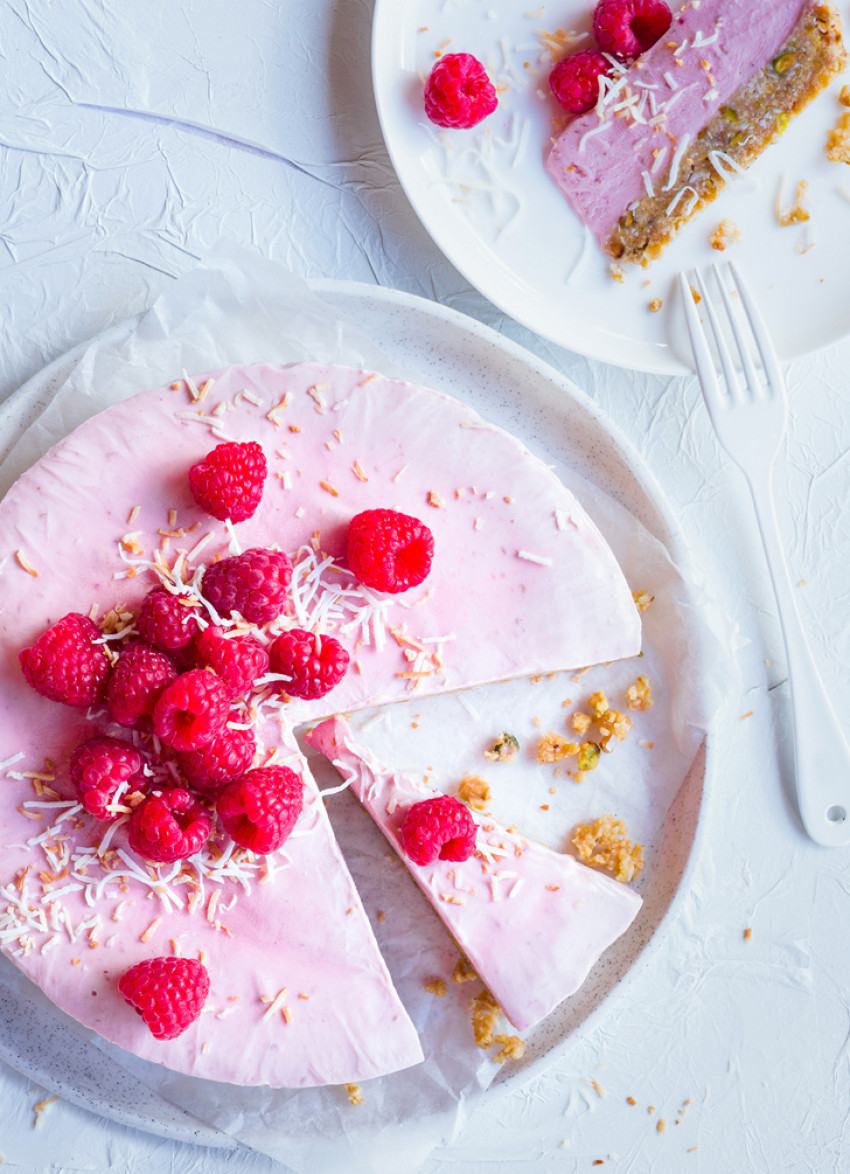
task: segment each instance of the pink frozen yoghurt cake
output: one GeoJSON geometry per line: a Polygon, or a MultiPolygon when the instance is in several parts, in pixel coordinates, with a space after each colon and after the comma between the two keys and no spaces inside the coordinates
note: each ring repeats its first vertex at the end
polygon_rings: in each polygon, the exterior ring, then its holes
{"type": "MultiPolygon", "coordinates": [[[[365,371],[320,364],[256,365],[181,380],[127,400],[88,420],[20,478],[0,505],[0,776],[0,947],[63,1011],[133,1053],[181,1072],[218,1081],[292,1087],[359,1081],[418,1063],[423,1053],[379,950],[292,730],[336,713],[489,682],[635,656],[640,648],[640,621],[628,587],[607,543],[574,497],[523,445],[448,395],[365,371]],[[426,580],[399,592],[365,585],[352,570],[347,542],[352,518],[378,509],[422,520],[433,535],[433,559],[426,580]],[[157,1038],[118,988],[123,976],[157,957],[200,961],[210,984],[194,991],[201,1012],[173,1038],[157,1038]],[[187,475],[217,443],[261,447],[267,467],[260,503],[245,520],[219,519],[197,502],[187,475]],[[18,659],[70,613],[86,658],[104,669],[94,700],[64,704],[30,687],[18,659]],[[117,738],[141,756],[105,808],[93,809],[79,782],[78,746],[95,737],[117,738]],[[226,695],[215,729],[232,750],[249,739],[248,757],[223,782],[181,746],[216,707],[207,699],[203,716],[175,698],[186,679],[208,699],[226,695]],[[245,598],[223,603],[221,580],[260,551],[262,564],[281,568],[279,612],[255,615],[245,598]],[[294,779],[286,836],[280,844],[252,838],[268,812],[231,789],[269,774],[294,779]],[[295,638],[312,641],[308,672],[332,650],[341,675],[328,691],[295,693],[293,669],[281,673],[273,649],[295,638]],[[191,643],[168,653],[152,652],[145,611],[160,606],[195,625],[191,643]],[[194,821],[170,857],[162,809],[142,826],[140,812],[176,789],[186,794],[194,821]],[[118,694],[119,666],[144,661],[147,683],[118,694]],[[250,648],[251,677],[234,686],[228,656],[234,647],[250,648]]],[[[583,925],[568,983],[511,1003],[512,1019],[529,1023],[582,976],[593,955],[627,925],[635,902],[622,891],[618,902],[599,895],[600,923],[591,933],[583,925]]]]}
{"type": "Polygon", "coordinates": [[[674,7],[671,29],[631,66],[615,64],[611,78],[601,80],[599,100],[591,111],[572,120],[553,143],[546,162],[547,171],[606,253],[615,259],[646,263],[658,255],[681,226],[754,160],[785,128],[790,120],[843,69],[847,57],[841,41],[841,19],[834,5],[803,0],[774,0],[755,4],[748,0],[687,0],[674,7]]]}

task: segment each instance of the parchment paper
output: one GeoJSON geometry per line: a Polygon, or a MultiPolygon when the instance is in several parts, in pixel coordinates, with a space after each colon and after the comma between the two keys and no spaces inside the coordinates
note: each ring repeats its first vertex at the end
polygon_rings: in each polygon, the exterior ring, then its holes
{"type": "MultiPolygon", "coordinates": [[[[647,865],[639,886],[651,884],[667,815],[728,683],[734,635],[723,630],[722,620],[709,621],[710,601],[692,588],[664,549],[624,508],[567,469],[558,469],[610,541],[633,588],[652,592],[656,601],[644,616],[644,655],[638,660],[532,682],[510,682],[463,694],[412,702],[356,718],[363,740],[383,757],[452,791],[466,771],[485,775],[492,786],[494,816],[559,849],[566,849],[575,822],[614,812],[627,820],[631,835],[647,846],[647,865]],[[581,786],[561,771],[536,763],[536,740],[549,729],[568,734],[567,719],[595,689],[604,688],[614,706],[625,710],[625,689],[639,674],[651,677],[656,703],[648,713],[633,713],[633,734],[581,786]],[[509,766],[487,762],[482,751],[505,728],[521,741],[521,758],[509,766]]],[[[450,986],[444,999],[424,991],[427,978],[449,977],[458,954],[449,937],[369,819],[349,794],[328,799],[331,818],[400,994],[422,1037],[427,1062],[416,1068],[364,1085],[365,1104],[353,1108],[342,1089],[282,1090],[231,1087],[181,1076],[135,1058],[89,1033],[91,1042],[168,1100],[244,1143],[299,1171],[413,1171],[437,1145],[452,1138],[494,1078],[511,1079],[487,1054],[473,1047],[467,1002],[480,985],[450,986]]],[[[1,490],[67,432],[102,408],[181,374],[252,361],[336,360],[427,383],[416,371],[400,371],[358,327],[340,316],[285,269],[248,252],[223,245],[208,262],[173,284],[120,341],[94,341],[71,373],[53,389],[39,416],[8,452],[0,468],[1,490]]],[[[338,776],[313,756],[319,786],[333,785],[338,776]]],[[[8,967],[0,969],[0,984],[15,986],[25,981],[8,967]]]]}

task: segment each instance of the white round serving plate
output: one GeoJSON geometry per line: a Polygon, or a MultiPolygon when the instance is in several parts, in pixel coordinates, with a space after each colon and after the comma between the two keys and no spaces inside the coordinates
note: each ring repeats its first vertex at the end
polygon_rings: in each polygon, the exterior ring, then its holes
{"type": "MultiPolygon", "coordinates": [[[[346,315],[381,348],[389,361],[415,374],[425,383],[468,402],[487,419],[509,430],[543,459],[572,469],[619,501],[666,547],[675,563],[687,567],[688,555],[682,535],[651,472],[629,443],[578,388],[525,350],[475,321],[435,303],[387,289],[337,281],[317,281],[311,286],[338,312],[346,315]]],[[[130,1075],[91,1042],[93,1035],[56,1009],[35,987],[22,977],[19,996],[4,999],[0,987],[0,1057],[45,1088],[107,1118],[176,1140],[233,1149],[234,1140],[175,1107],[130,1075]]],[[[541,1073],[594,1025],[610,999],[623,997],[631,980],[663,938],[663,930],[686,889],[699,832],[710,757],[708,741],[696,759],[653,846],[658,860],[642,889],[644,905],[635,924],[602,958],[578,993],[561,1005],[528,1037],[525,1059],[502,1067],[490,1093],[512,1089],[541,1073]]],[[[41,410],[85,348],[81,346],[31,380],[0,408],[0,453],[41,410]]],[[[137,324],[134,319],[111,330],[104,338],[118,344],[137,324]]],[[[0,955],[2,968],[13,964],[0,955]]]]}
{"type": "Polygon", "coordinates": [[[850,271],[842,247],[850,220],[850,183],[843,165],[826,161],[826,134],[839,118],[838,81],[794,121],[786,132],[749,170],[685,228],[660,259],[646,268],[625,265],[623,282],[613,280],[608,260],[586,232],[545,170],[544,162],[559,109],[547,86],[555,57],[546,53],[538,34],[561,29],[583,35],[574,48],[595,46],[589,31],[594,0],[560,0],[558,5],[484,0],[375,0],[372,47],[373,86],[386,145],[400,181],[416,213],[437,245],[473,286],[517,321],[572,351],[625,367],[672,375],[690,372],[692,365],[674,281],[679,272],[718,260],[708,239],[725,217],[735,222],[742,236],[728,251],[747,272],[783,359],[791,359],[835,341],[850,332],[850,271]],[[439,53],[470,52],[484,63],[500,91],[500,107],[472,130],[442,130],[428,122],[423,109],[423,82],[439,53]],[[781,228],[776,213],[777,198],[789,207],[800,180],[809,184],[804,202],[812,217],[806,223],[781,228]],[[664,303],[658,313],[648,307],[657,297],[664,303]]]}

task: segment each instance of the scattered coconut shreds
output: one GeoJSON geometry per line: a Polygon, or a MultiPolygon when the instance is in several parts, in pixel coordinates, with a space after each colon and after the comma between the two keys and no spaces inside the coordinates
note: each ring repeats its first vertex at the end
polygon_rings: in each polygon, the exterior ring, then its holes
{"type": "Polygon", "coordinates": [[[358,1106],[365,1103],[365,1099],[363,1096],[361,1087],[355,1083],[348,1083],[343,1085],[349,1101],[352,1106],[358,1106]]]}
{"type": "Polygon", "coordinates": [[[15,559],[18,565],[27,573],[34,577],[39,577],[39,573],[28,560],[23,551],[19,549],[15,553],[15,559]]]}
{"type": "Polygon", "coordinates": [[[358,460],[354,460],[352,467],[352,470],[357,479],[363,482],[367,482],[369,479],[362,466],[358,460]]]}

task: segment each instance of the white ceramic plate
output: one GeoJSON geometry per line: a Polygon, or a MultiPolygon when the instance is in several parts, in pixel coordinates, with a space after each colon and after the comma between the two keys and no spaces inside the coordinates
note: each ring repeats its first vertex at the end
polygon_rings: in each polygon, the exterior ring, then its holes
{"type": "MultiPolygon", "coordinates": [[[[528,352],[484,326],[444,307],[399,292],[349,283],[321,282],[314,287],[336,310],[348,314],[394,363],[419,374],[426,383],[470,402],[481,414],[513,432],[541,457],[576,471],[621,501],[668,550],[676,562],[686,557],[681,537],[658,486],[642,460],[582,392],[528,352]]],[[[99,1114],[173,1139],[230,1147],[233,1141],[164,1101],[88,1042],[90,1034],[56,1009],[24,979],[19,997],[0,1001],[0,1056],[44,1086],[99,1114]]],[[[647,846],[655,861],[643,887],[644,906],[637,922],[603,957],[579,992],[555,1011],[528,1038],[525,1060],[502,1068],[495,1086],[511,1087],[538,1074],[593,1024],[608,999],[619,994],[662,936],[659,930],[684,888],[698,830],[707,770],[705,751],[698,755],[665,823],[647,846]]],[[[73,354],[58,361],[24,387],[0,411],[0,452],[27,422],[72,365],[73,354]]],[[[133,320],[109,333],[115,343],[136,324],[133,320]]],[[[344,848],[347,829],[338,825],[344,848]]],[[[0,957],[0,967],[12,964],[0,957]]]]}
{"type": "MultiPolygon", "coordinates": [[[[728,250],[748,271],[783,358],[790,359],[834,341],[850,332],[850,272],[842,243],[850,226],[850,173],[845,165],[826,162],[825,136],[838,117],[837,83],[802,114],[752,168],[682,232],[661,259],[645,269],[628,265],[625,283],[613,281],[608,264],[543,168],[557,110],[546,81],[555,59],[544,51],[538,32],[561,29],[587,33],[595,0],[377,0],[373,26],[373,83],[384,137],[399,179],[424,226],[447,257],[479,291],[521,323],[575,352],[627,367],[676,375],[692,368],[674,294],[674,278],[679,271],[718,259],[707,240],[724,217],[736,222],[742,239],[728,250]],[[422,80],[432,68],[437,50],[475,54],[503,90],[497,111],[472,131],[442,131],[426,120],[422,103],[422,80]],[[803,178],[810,184],[805,202],[812,216],[806,225],[780,228],[774,209],[781,186],[787,204],[803,178]],[[647,308],[655,297],[664,301],[660,313],[647,308]]],[[[593,46],[590,35],[575,47],[593,46]]]]}

